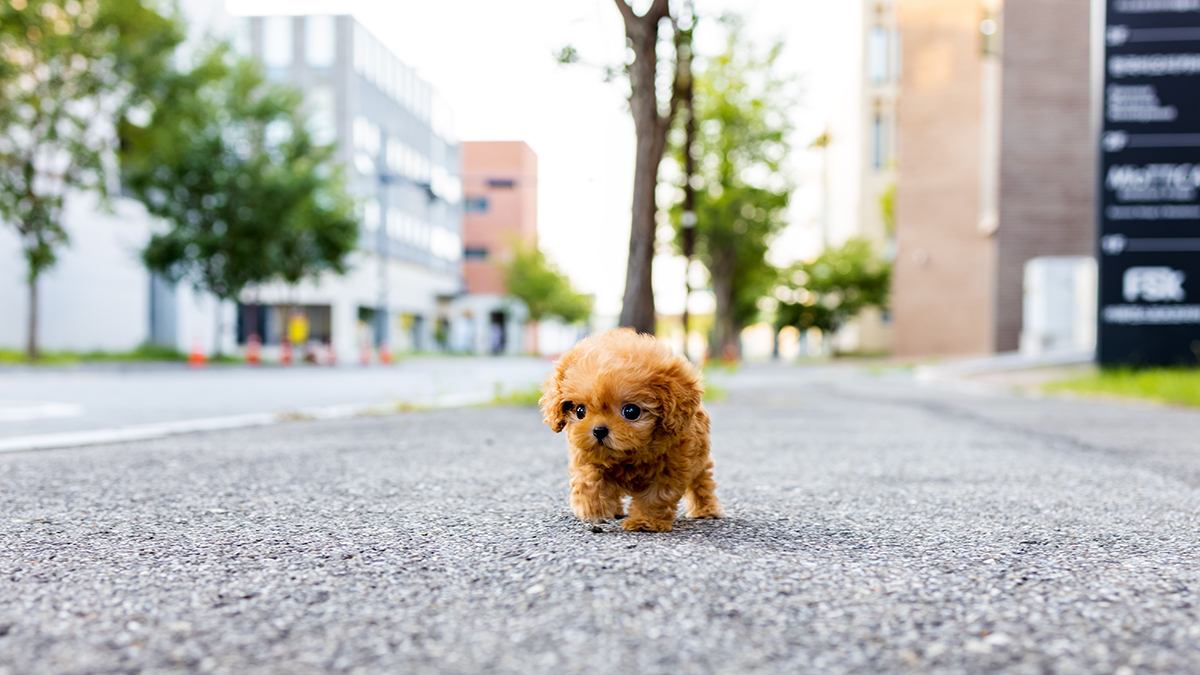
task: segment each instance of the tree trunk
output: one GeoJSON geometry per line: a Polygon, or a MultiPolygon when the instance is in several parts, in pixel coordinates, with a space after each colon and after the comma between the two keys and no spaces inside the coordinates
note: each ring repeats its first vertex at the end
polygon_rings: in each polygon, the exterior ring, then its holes
{"type": "Polygon", "coordinates": [[[638,137],[629,252],[626,281],[620,325],[632,327],[643,333],[654,334],[656,329],[656,314],[652,284],[652,266],[655,250],[656,220],[657,208],[655,196],[657,184],[657,170],[663,156],[665,136],[648,139],[639,133],[638,137]]]}
{"type": "Polygon", "coordinates": [[[735,263],[732,252],[714,252],[711,274],[713,290],[716,302],[713,331],[713,339],[709,347],[710,357],[720,359],[736,359],[740,357],[738,345],[739,328],[733,319],[734,309],[733,267],[735,263]]]}
{"type": "Polygon", "coordinates": [[[27,336],[27,357],[29,361],[36,361],[39,357],[39,352],[37,340],[38,328],[38,307],[37,276],[31,274],[28,281],[29,297],[28,331],[27,336]]]}
{"type": "MultiPolygon", "coordinates": [[[[643,16],[637,16],[625,0],[614,0],[622,14],[628,40],[635,55],[634,61],[629,67],[631,91],[630,102],[637,140],[630,241],[625,292],[619,323],[643,333],[654,334],[656,329],[656,316],[652,284],[652,266],[655,249],[656,220],[657,208],[655,196],[659,166],[664,152],[671,114],[664,118],[659,112],[656,84],[657,48],[660,22],[669,17],[668,0],[655,0],[643,16]]],[[[672,114],[677,104],[676,95],[672,94],[672,114]]]]}

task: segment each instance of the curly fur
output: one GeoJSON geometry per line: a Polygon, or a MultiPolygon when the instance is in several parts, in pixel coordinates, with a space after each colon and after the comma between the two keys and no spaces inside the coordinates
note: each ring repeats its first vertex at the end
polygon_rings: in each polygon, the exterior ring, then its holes
{"type": "Polygon", "coordinates": [[[638,334],[630,329],[615,329],[586,338],[562,356],[545,382],[540,403],[545,422],[556,432],[566,430],[570,454],[569,468],[572,512],[583,521],[598,522],[624,515],[623,498],[630,496],[629,515],[622,523],[624,530],[670,532],[680,499],[687,496],[688,518],[723,518],[723,510],[716,499],[709,439],[710,419],[701,404],[704,390],[699,374],[689,362],[652,337],[638,334]],[[637,405],[643,412],[632,422],[621,415],[624,405],[637,405]],[[609,434],[600,440],[593,431],[606,426],[609,434]]]}

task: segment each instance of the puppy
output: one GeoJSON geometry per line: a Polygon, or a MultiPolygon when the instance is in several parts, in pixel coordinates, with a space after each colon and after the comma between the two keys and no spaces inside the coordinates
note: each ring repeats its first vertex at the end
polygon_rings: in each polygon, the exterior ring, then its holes
{"type": "Polygon", "coordinates": [[[566,428],[569,448],[570,508],[579,519],[593,523],[624,516],[623,498],[630,495],[629,516],[621,523],[624,530],[670,532],[680,499],[686,495],[689,518],[720,518],[725,517],[715,495],[709,439],[710,419],[701,404],[704,391],[699,375],[689,362],[649,335],[640,335],[630,329],[616,329],[588,337],[563,355],[544,384],[540,402],[545,421],[557,433],[566,428]]]}

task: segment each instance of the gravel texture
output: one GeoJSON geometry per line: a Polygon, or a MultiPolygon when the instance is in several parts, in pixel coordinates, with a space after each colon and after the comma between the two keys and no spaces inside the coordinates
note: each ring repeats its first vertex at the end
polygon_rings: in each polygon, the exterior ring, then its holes
{"type": "Polygon", "coordinates": [[[567,505],[565,440],[549,431],[532,408],[463,409],[200,434],[149,442],[0,456],[0,673],[223,673],[394,672],[419,673],[979,673],[1200,673],[1199,452],[1184,452],[1200,435],[1200,414],[1170,409],[921,390],[900,380],[839,369],[747,369],[723,382],[730,400],[711,405],[718,491],[730,517],[722,521],[679,521],[671,534],[627,533],[608,523],[598,531],[572,518],[567,505]],[[1094,431],[1123,417],[1143,430],[1107,439],[1094,431]]]}

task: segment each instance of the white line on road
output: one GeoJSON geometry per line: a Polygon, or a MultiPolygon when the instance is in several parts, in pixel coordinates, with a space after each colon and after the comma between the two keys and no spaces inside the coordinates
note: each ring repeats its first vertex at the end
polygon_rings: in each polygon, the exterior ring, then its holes
{"type": "MultiPolygon", "coordinates": [[[[341,405],[277,412],[226,416],[124,426],[90,430],[0,438],[0,453],[91,445],[159,438],[177,434],[205,431],[225,430],[268,425],[300,419],[342,419],[366,415],[387,414],[401,409],[399,402],[390,404],[341,405]]],[[[436,409],[453,408],[486,403],[492,400],[494,394],[478,392],[442,395],[430,402],[414,406],[436,409]]]]}
{"type": "Polygon", "coordinates": [[[0,401],[0,422],[13,422],[43,419],[73,417],[80,416],[83,411],[82,406],[75,404],[38,402],[30,401],[13,401],[0,401]]]}

